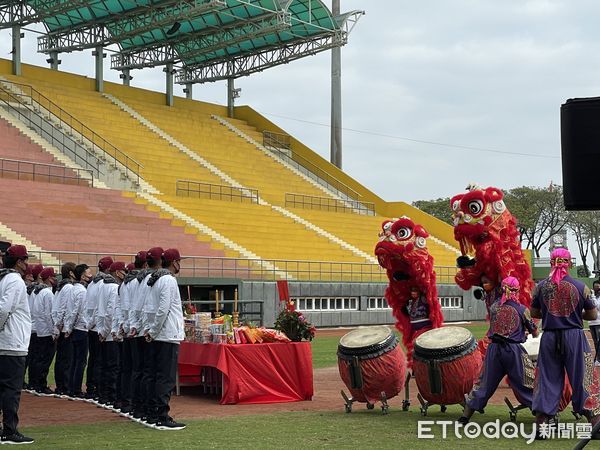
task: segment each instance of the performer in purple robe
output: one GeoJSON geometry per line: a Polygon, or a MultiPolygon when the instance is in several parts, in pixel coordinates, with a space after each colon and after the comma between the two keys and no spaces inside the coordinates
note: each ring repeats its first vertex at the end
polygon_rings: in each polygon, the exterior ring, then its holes
{"type": "Polygon", "coordinates": [[[572,402],[574,412],[586,416],[594,425],[600,417],[600,405],[597,382],[593,373],[594,356],[583,331],[583,320],[594,320],[598,315],[588,287],[568,275],[568,269],[571,264],[571,255],[565,248],[556,248],[551,255],[551,269],[550,276],[539,283],[534,292],[531,310],[532,317],[542,318],[544,332],[541,337],[532,407],[538,424],[547,422],[556,415],[563,390],[565,369],[573,389],[572,402]]]}
{"type": "MultiPolygon", "coordinates": [[[[481,285],[483,289],[483,293],[481,295],[481,300],[483,300],[487,310],[488,316],[491,316],[491,306],[502,298],[503,292],[500,283],[495,284],[490,278],[485,275],[482,275],[481,280],[481,285]]],[[[487,334],[489,336],[491,336],[491,330],[492,328],[490,323],[490,328],[487,334]]]]}
{"type": "Polygon", "coordinates": [[[491,303],[489,310],[490,316],[490,329],[488,334],[491,340],[487,350],[483,368],[479,379],[468,396],[463,415],[458,422],[466,424],[474,412],[478,411],[482,413],[488,401],[494,393],[503,377],[508,375],[511,387],[522,404],[531,407],[534,377],[534,369],[527,353],[521,345],[526,339],[525,330],[533,335],[537,336],[537,329],[526,307],[518,302],[519,294],[519,281],[513,277],[507,277],[502,282],[501,287],[503,291],[501,299],[491,303]]]}

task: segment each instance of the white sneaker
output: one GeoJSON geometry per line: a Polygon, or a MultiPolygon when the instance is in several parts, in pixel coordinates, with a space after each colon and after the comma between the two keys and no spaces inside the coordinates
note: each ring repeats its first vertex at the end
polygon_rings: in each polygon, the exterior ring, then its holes
{"type": "Polygon", "coordinates": [[[595,361],[594,363],[594,367],[599,367],[600,365],[600,361],[595,361]]]}

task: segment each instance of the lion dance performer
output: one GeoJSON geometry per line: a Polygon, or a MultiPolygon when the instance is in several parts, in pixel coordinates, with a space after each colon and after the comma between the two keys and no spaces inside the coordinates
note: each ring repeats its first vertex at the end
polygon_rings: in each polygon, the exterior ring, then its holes
{"type": "Polygon", "coordinates": [[[514,277],[507,277],[502,282],[501,286],[503,293],[501,299],[490,306],[490,333],[491,343],[488,347],[483,369],[478,382],[473,388],[467,399],[462,417],[458,420],[465,425],[476,410],[482,412],[504,376],[508,375],[511,386],[521,404],[531,408],[534,379],[534,367],[525,350],[520,344],[524,342],[526,330],[535,337],[538,329],[532,320],[528,309],[517,301],[519,296],[519,281],[514,277]]]}
{"type": "MultiPolygon", "coordinates": [[[[389,284],[385,292],[385,297],[390,307],[396,320],[396,327],[402,334],[403,343],[407,351],[407,359],[408,369],[412,368],[412,357],[414,341],[421,334],[431,329],[440,327],[444,321],[437,295],[436,276],[433,266],[433,258],[429,253],[426,246],[426,238],[430,236],[421,225],[416,225],[409,217],[403,217],[392,221],[385,221],[382,225],[382,230],[379,241],[375,249],[375,253],[381,266],[385,269],[389,280],[389,284]]],[[[410,371],[405,388],[405,399],[403,403],[403,409],[408,409],[408,383],[410,376],[410,371]]]]}
{"type": "Polygon", "coordinates": [[[475,185],[469,185],[467,193],[454,196],[450,202],[452,210],[455,239],[459,242],[462,255],[457,260],[457,264],[460,269],[455,278],[456,283],[464,290],[480,285],[483,274],[495,284],[509,276],[516,277],[521,288],[517,302],[529,307],[531,300],[531,294],[534,284],[531,278],[531,270],[525,259],[521,246],[516,221],[505,205],[502,191],[493,187],[483,189],[475,185]],[[473,259],[469,254],[474,255],[473,259]]]}
{"type": "Polygon", "coordinates": [[[573,388],[572,401],[574,412],[585,416],[594,426],[600,419],[600,388],[598,375],[594,370],[594,356],[583,331],[583,320],[594,320],[598,315],[588,287],[569,276],[568,270],[571,265],[571,256],[567,249],[557,248],[551,252],[551,267],[550,276],[539,283],[535,290],[531,310],[532,317],[542,318],[544,332],[541,337],[532,407],[538,424],[549,422],[557,413],[565,379],[564,374],[565,370],[570,383],[573,388]]]}

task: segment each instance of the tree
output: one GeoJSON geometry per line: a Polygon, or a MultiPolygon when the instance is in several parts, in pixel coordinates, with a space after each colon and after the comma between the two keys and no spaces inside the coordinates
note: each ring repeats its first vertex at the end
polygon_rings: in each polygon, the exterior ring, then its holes
{"type": "Polygon", "coordinates": [[[589,269],[587,269],[587,257],[590,252],[592,257],[593,272],[600,272],[600,211],[576,211],[569,213],[569,228],[573,231],[579,248],[583,263],[589,276],[589,269]]]}
{"type": "MultiPolygon", "coordinates": [[[[574,234],[578,248],[582,261],[581,273],[583,277],[588,277],[591,275],[587,263],[587,257],[591,248],[592,238],[594,231],[594,221],[593,214],[583,211],[572,211],[568,213],[568,227],[574,234]]],[[[597,270],[595,266],[593,270],[597,270]]]]}
{"type": "Polygon", "coordinates": [[[447,223],[452,225],[451,214],[450,201],[450,197],[445,198],[440,198],[433,200],[419,200],[412,203],[412,207],[413,206],[447,223]]]}
{"type": "Polygon", "coordinates": [[[550,184],[549,188],[540,188],[524,186],[505,192],[505,202],[508,208],[517,219],[522,242],[526,243],[526,248],[531,248],[534,252],[535,256],[539,258],[541,249],[547,244],[554,234],[558,233],[566,226],[568,218],[563,206],[562,187],[550,184]]]}

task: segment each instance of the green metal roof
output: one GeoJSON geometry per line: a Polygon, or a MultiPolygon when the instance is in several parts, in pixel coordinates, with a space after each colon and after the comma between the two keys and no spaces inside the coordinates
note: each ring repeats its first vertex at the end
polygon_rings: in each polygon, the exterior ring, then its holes
{"type": "MultiPolygon", "coordinates": [[[[38,51],[46,53],[75,51],[87,48],[117,44],[121,50],[119,54],[112,56],[112,67],[119,70],[149,67],[171,63],[181,63],[184,68],[206,67],[265,53],[275,49],[287,49],[279,56],[282,63],[346,43],[346,36],[349,32],[347,22],[349,17],[356,14],[351,20],[354,24],[361,13],[356,11],[335,18],[321,0],[50,0],[23,0],[8,2],[8,7],[0,5],[0,27],[43,21],[48,31],[47,35],[39,38],[38,51]],[[300,44],[301,50],[288,50],[300,44]]],[[[263,65],[270,66],[280,62],[273,61],[263,65]]]]}
{"type": "MultiPolygon", "coordinates": [[[[208,12],[181,22],[181,28],[170,37],[166,33],[170,26],[153,29],[117,42],[123,50],[140,48],[150,45],[163,43],[172,43],[177,50],[177,40],[190,37],[195,34],[215,30],[281,10],[279,3],[273,0],[251,0],[244,2],[233,0],[226,0],[226,6],[217,10],[208,12]]],[[[114,31],[119,29],[120,18],[123,14],[134,11],[144,14],[143,6],[158,6],[171,3],[167,1],[144,1],[106,0],[81,2],[30,0],[26,2],[35,10],[43,13],[47,11],[52,12],[52,7],[58,4],[66,5],[70,3],[85,5],[57,13],[43,19],[49,31],[53,32],[86,24],[106,20],[106,27],[111,34],[118,37],[114,31]]],[[[229,55],[299,38],[312,36],[326,32],[340,30],[327,7],[321,1],[309,0],[293,0],[287,9],[291,14],[291,27],[287,31],[269,33],[259,39],[253,39],[237,43],[233,46],[224,48],[221,52],[229,55]]],[[[166,10],[165,14],[173,13],[180,5],[180,1],[166,10]]],[[[211,54],[199,58],[195,58],[189,63],[211,59],[211,54]]],[[[183,59],[184,64],[189,62],[183,59]]]]}

